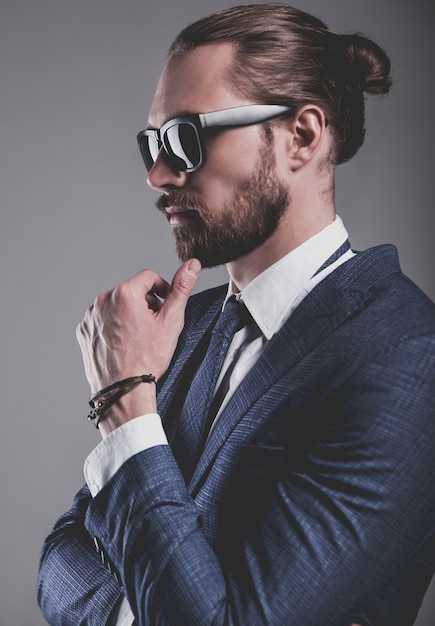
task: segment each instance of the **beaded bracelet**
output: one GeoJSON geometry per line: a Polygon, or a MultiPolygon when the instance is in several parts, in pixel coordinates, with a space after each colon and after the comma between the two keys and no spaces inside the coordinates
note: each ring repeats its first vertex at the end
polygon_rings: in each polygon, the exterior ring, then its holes
{"type": "Polygon", "coordinates": [[[88,415],[87,419],[94,422],[94,424],[97,429],[105,411],[116,402],[124,395],[134,389],[143,382],[152,382],[156,383],[156,378],[150,374],[143,374],[118,381],[99,391],[90,398],[89,403],[92,409],[88,415]]]}

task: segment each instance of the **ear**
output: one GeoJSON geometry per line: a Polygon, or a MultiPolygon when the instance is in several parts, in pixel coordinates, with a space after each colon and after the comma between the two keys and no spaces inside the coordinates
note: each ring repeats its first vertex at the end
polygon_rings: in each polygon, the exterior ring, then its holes
{"type": "Polygon", "coordinates": [[[323,111],[315,105],[310,104],[302,106],[289,122],[287,140],[287,152],[291,169],[295,171],[299,169],[312,160],[323,144],[325,137],[325,130],[327,123],[323,111]]]}

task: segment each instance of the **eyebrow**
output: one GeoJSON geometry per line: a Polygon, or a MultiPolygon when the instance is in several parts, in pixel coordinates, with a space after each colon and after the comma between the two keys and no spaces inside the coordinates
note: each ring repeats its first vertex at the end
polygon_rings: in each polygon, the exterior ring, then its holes
{"type": "Polygon", "coordinates": [[[190,117],[198,115],[197,111],[194,112],[190,110],[184,110],[184,109],[177,113],[178,114],[173,115],[163,122],[163,123],[158,129],[154,126],[147,124],[146,129],[149,130],[159,130],[163,125],[172,120],[175,119],[182,117],[190,117]]]}

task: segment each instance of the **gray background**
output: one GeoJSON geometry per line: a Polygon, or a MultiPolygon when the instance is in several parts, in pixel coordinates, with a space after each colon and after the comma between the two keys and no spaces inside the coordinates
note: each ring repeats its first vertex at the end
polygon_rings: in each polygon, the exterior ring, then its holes
{"type": "MultiPolygon", "coordinates": [[[[0,0],[1,221],[1,441],[0,626],[38,626],[45,623],[36,606],[34,589],[40,546],[57,516],[69,507],[73,495],[82,484],[82,461],[100,438],[86,419],[88,390],[75,337],[75,327],[98,292],[108,288],[148,265],[170,279],[177,266],[170,229],[154,207],[155,194],[146,188],[146,175],[135,144],[135,133],[145,126],[148,110],[168,45],[177,31],[189,21],[234,3],[224,0],[0,0]]],[[[403,270],[435,299],[432,189],[433,185],[434,19],[432,0],[295,0],[294,4],[323,18],[331,28],[346,32],[359,30],[376,39],[391,54],[395,87],[389,97],[367,103],[367,143],[352,162],[338,169],[337,206],[357,249],[389,241],[399,246],[403,270]]],[[[418,626],[428,626],[435,622],[434,588],[419,615],[418,626]]],[[[226,273],[222,270],[202,274],[200,287],[220,282],[226,273]]]]}

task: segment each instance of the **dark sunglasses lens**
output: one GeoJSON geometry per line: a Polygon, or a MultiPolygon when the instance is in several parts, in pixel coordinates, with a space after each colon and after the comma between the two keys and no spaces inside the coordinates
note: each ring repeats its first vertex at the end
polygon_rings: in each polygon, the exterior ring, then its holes
{"type": "Polygon", "coordinates": [[[196,128],[192,124],[186,123],[179,123],[173,125],[165,131],[165,135],[163,139],[165,149],[169,155],[175,169],[182,171],[191,171],[199,166],[202,160],[202,153],[200,141],[196,128]]]}
{"type": "Polygon", "coordinates": [[[148,171],[152,168],[157,158],[159,151],[159,145],[156,137],[152,134],[148,135],[143,133],[138,139],[140,151],[148,171]]]}

